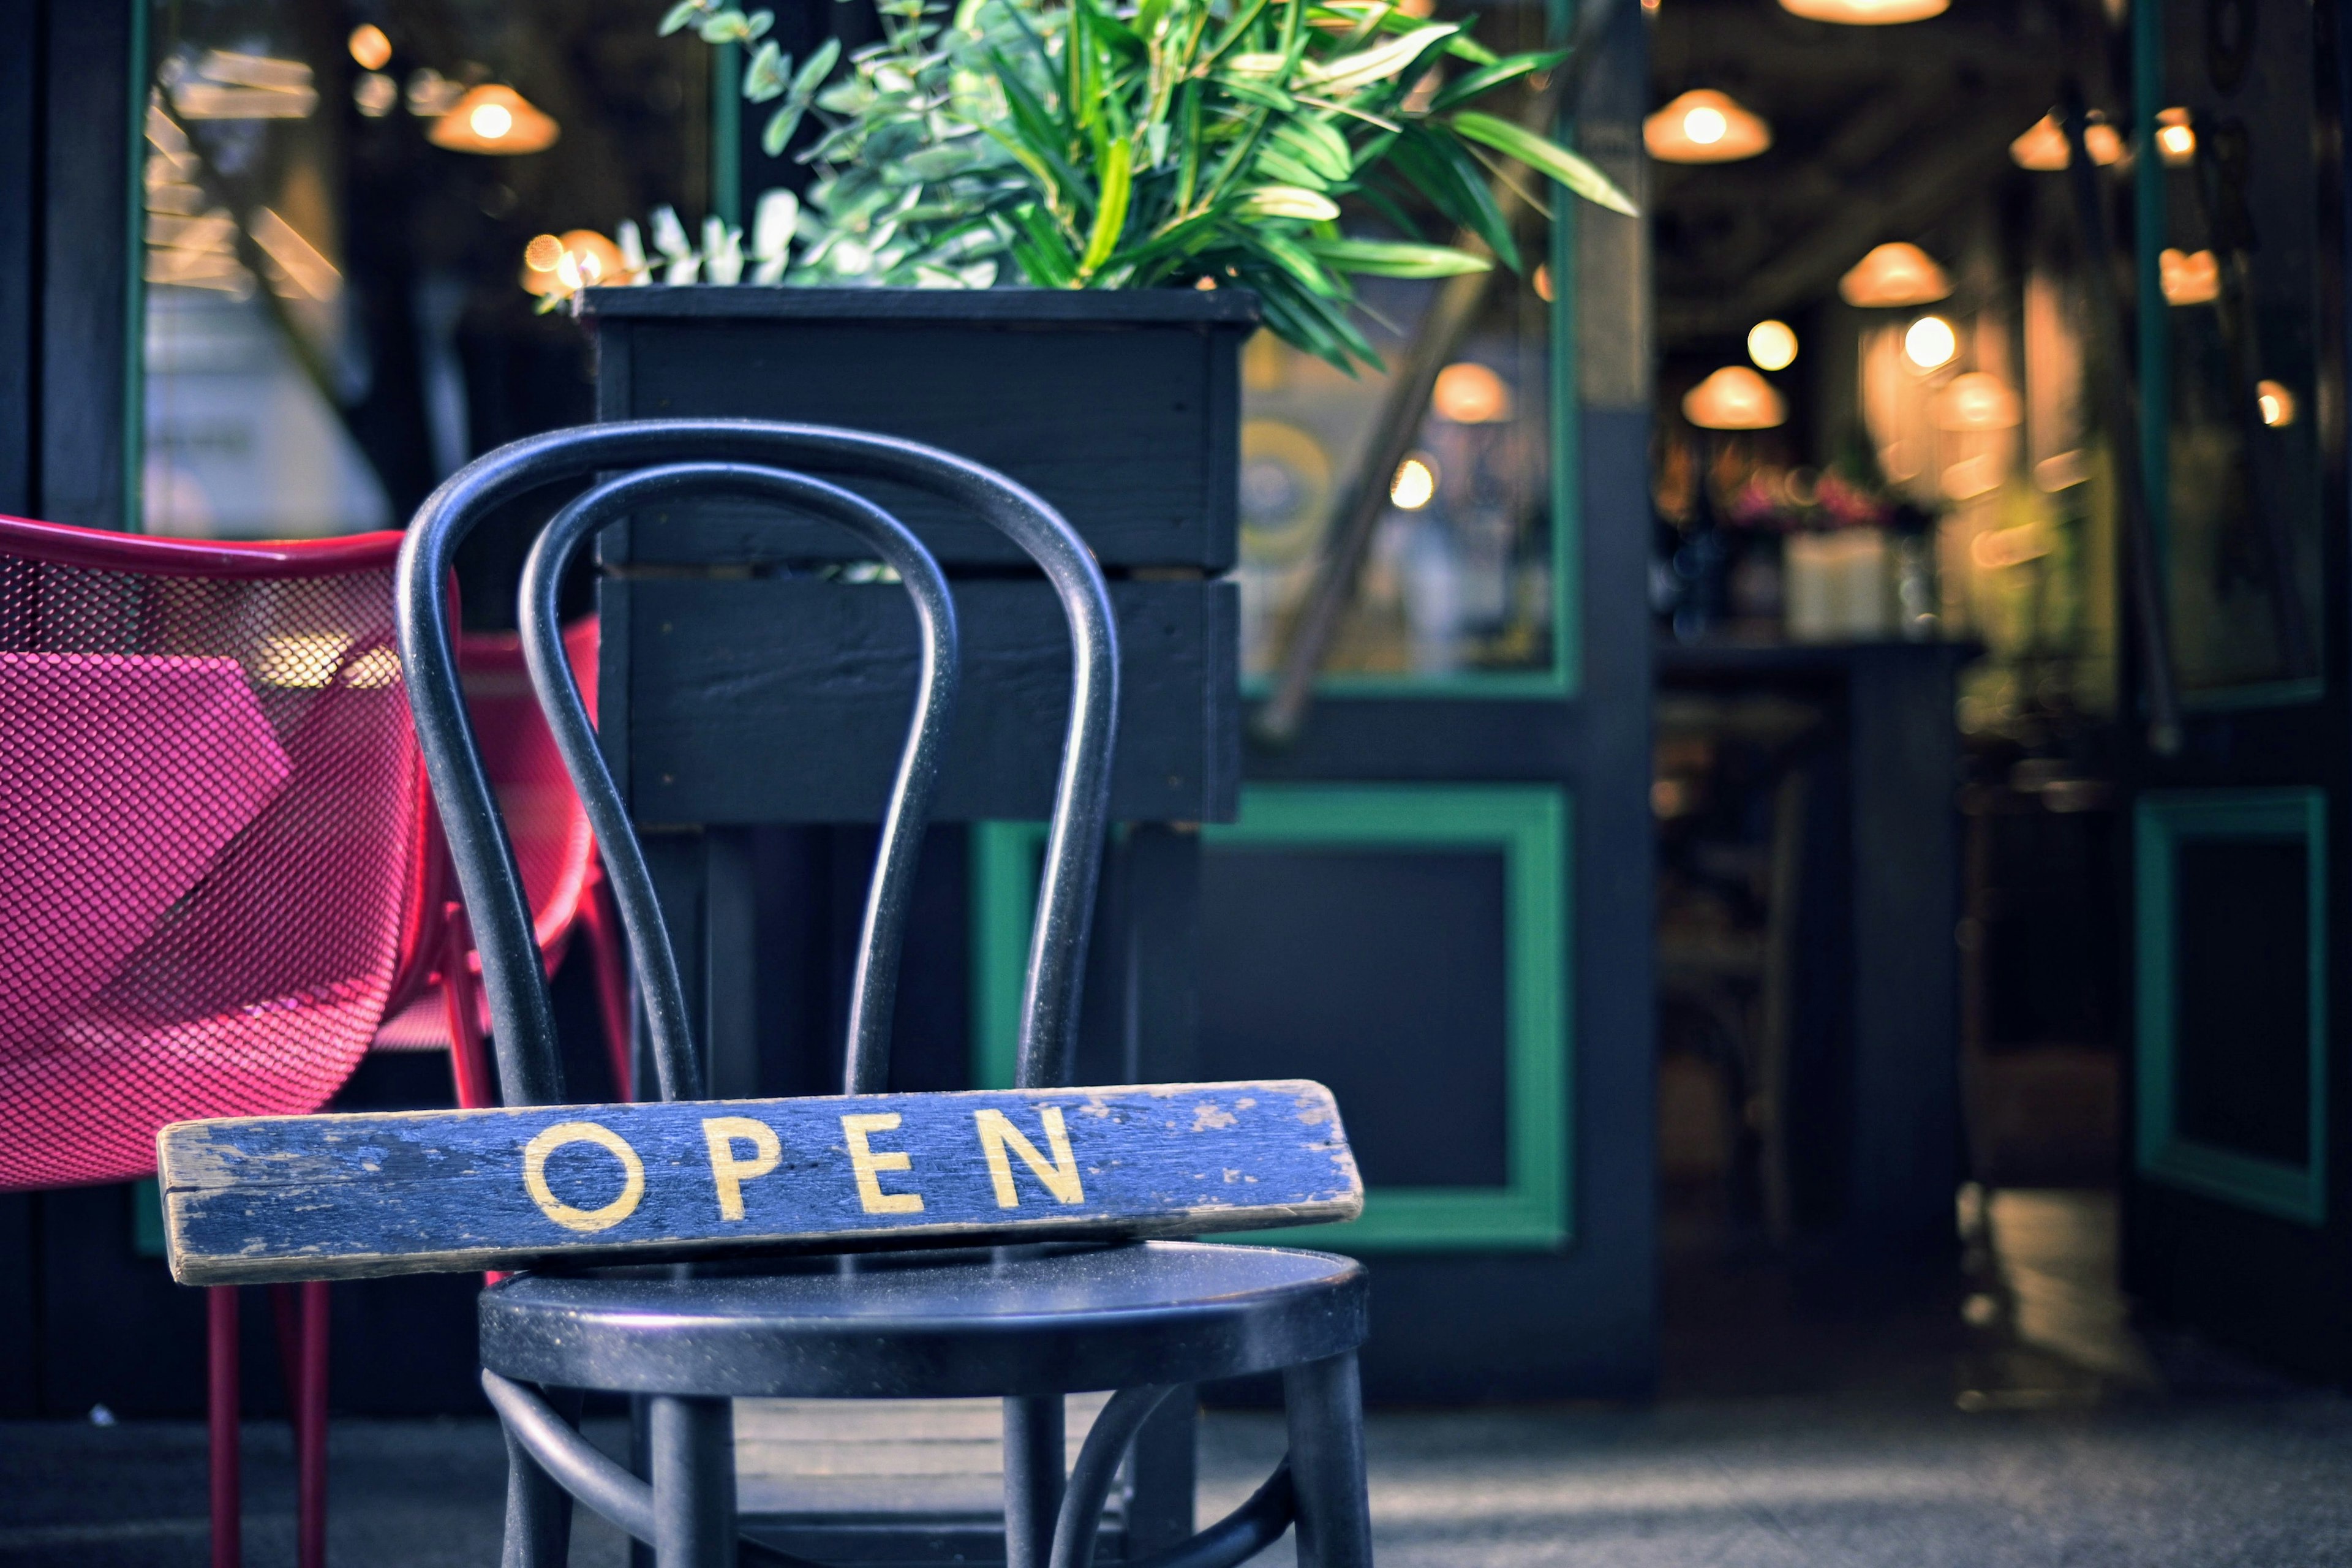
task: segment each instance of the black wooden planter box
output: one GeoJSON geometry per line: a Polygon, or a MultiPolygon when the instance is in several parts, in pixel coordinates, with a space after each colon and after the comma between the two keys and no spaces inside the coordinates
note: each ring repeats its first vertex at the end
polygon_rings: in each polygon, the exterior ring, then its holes
{"type": "MultiPolygon", "coordinates": [[[[950,291],[689,286],[593,290],[583,310],[597,342],[599,418],[726,416],[840,425],[925,441],[1000,468],[1060,509],[1087,540],[1110,580],[1126,655],[1112,807],[1123,820],[1230,820],[1238,791],[1237,598],[1225,581],[1237,543],[1239,346],[1255,321],[1255,300],[1235,292],[950,291]]],[[[802,569],[862,553],[850,537],[814,520],[785,525],[725,504],[614,530],[605,539],[604,731],[639,821],[715,825],[878,818],[911,700],[916,657],[911,612],[899,591],[846,594],[802,569]]],[[[966,677],[938,813],[942,820],[1042,818],[1047,814],[1066,710],[1070,656],[1058,606],[1023,555],[992,530],[940,502],[861,479],[852,482],[909,523],[956,578],[966,677]]]]}

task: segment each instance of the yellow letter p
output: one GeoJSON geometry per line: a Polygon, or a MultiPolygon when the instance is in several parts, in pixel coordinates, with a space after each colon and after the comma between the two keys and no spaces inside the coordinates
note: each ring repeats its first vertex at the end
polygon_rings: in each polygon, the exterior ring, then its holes
{"type": "Polygon", "coordinates": [[[781,1161],[779,1135],[766,1123],[744,1116],[706,1119],[702,1121],[721,1218],[739,1222],[746,1216],[740,1189],[741,1183],[771,1173],[781,1161]],[[734,1147],[738,1139],[749,1141],[754,1152],[750,1159],[738,1159],[734,1147]]]}

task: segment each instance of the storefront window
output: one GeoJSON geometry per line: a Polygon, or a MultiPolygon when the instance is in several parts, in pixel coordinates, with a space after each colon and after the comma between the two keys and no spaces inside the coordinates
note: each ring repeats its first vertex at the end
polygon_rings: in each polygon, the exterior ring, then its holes
{"type": "MultiPolygon", "coordinates": [[[[1387,498],[1358,593],[1321,666],[1330,675],[1415,680],[1491,675],[1549,677],[1558,667],[1552,225],[1513,197],[1504,206],[1517,213],[1523,271],[1496,269],[1468,330],[1449,354],[1404,463],[1386,478],[1387,498]]],[[[1264,679],[1278,668],[1293,626],[1311,592],[1337,513],[1365,460],[1393,374],[1409,361],[1442,284],[1362,280],[1363,326],[1388,369],[1353,378],[1262,332],[1245,351],[1242,484],[1243,662],[1246,676],[1264,679]]],[[[1518,4],[1481,16],[1479,38],[1502,54],[1544,47],[1546,20],[1542,6],[1518,4]]],[[[1350,232],[1394,231],[1394,216],[1366,208],[1349,215],[1350,232]]],[[[1452,226],[1432,210],[1406,210],[1425,238],[1448,239],[1452,226]]],[[[1496,93],[1490,112],[1513,120],[1524,112],[1523,92],[1496,93]]],[[[1550,207],[1559,192],[1531,191],[1550,207]]]]}
{"type": "Polygon", "coordinates": [[[2267,9],[2258,28],[2248,0],[2169,0],[2161,7],[2162,95],[2154,132],[2159,156],[2142,171],[2142,194],[2152,202],[2153,257],[2146,257],[2151,456],[2158,479],[2177,663],[2185,697],[2301,680],[2317,690],[2321,569],[2317,338],[2324,320],[2314,61],[2321,57],[2307,9],[2267,9]]]}
{"type": "Polygon", "coordinates": [[[305,537],[397,525],[445,475],[475,455],[513,437],[593,416],[585,343],[570,321],[538,316],[521,282],[532,237],[593,222],[605,229],[665,202],[696,213],[709,205],[709,52],[691,38],[657,39],[648,14],[551,0],[171,0],[150,12],[143,213],[144,441],[140,513],[149,532],[197,537],[305,537]]]}

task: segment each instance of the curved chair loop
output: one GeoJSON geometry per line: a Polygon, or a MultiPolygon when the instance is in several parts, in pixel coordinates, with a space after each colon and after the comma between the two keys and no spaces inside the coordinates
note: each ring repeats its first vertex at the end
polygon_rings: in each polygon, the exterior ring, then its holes
{"type": "Polygon", "coordinates": [[[524,567],[520,601],[522,642],[533,685],[594,831],[641,980],[661,1096],[666,1100],[700,1098],[701,1079],[681,984],[651,879],[565,657],[557,609],[558,590],[567,564],[583,541],[642,507],[690,495],[724,495],[793,507],[842,525],[876,549],[898,575],[914,602],[921,633],[922,658],[916,708],[887,810],[856,959],[845,1069],[845,1093],[876,1093],[887,1089],[891,1023],[910,888],[933,798],[959,680],[958,627],[947,581],[931,554],[900,521],[866,500],[835,485],[778,469],[727,463],[685,463],[649,468],[608,481],[571,502],[541,533],[524,567]]]}
{"type": "Polygon", "coordinates": [[[1075,660],[1072,705],[1024,990],[1018,1083],[1045,1087],[1066,1073],[1108,811],[1118,680],[1117,635],[1102,573],[1073,528],[1034,494],[990,469],[916,442],[818,426],[731,420],[650,420],[587,426],[520,439],[477,459],[444,481],[418,510],[400,552],[397,587],[401,651],[423,751],[481,954],[505,1103],[559,1102],[564,1095],[551,1006],[538,965],[519,873],[472,737],[457,681],[445,588],[458,543],[496,507],[534,488],[597,471],[696,459],[820,466],[833,474],[883,476],[970,506],[1034,559],[1055,587],[1069,622],[1075,660]]]}
{"type": "Polygon", "coordinates": [[[1273,1544],[1294,1523],[1297,1499],[1287,1454],[1263,1485],[1231,1513],[1184,1541],[1164,1551],[1122,1563],[1122,1568],[1236,1568],[1273,1544]]]}
{"type": "Polygon", "coordinates": [[[1124,1453],[1149,1417],[1173,1391],[1176,1385],[1148,1385],[1121,1389],[1115,1393],[1097,1415],[1067,1477],[1049,1553],[1049,1568],[1092,1568],[1103,1509],[1124,1453]]]}
{"type": "Polygon", "coordinates": [[[652,1486],[599,1451],[530,1388],[485,1368],[480,1374],[483,1387],[504,1424],[547,1474],[581,1502],[640,1541],[654,1541],[655,1522],[652,1486]]]}

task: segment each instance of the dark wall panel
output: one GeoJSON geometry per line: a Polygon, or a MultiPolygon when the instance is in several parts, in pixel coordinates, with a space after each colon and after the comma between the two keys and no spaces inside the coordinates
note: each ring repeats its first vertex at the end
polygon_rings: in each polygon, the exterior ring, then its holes
{"type": "Polygon", "coordinates": [[[1377,1186],[1501,1186],[1506,1184],[1507,941],[1503,857],[1498,853],[1213,847],[1203,861],[1202,1072],[1208,1079],[1302,1076],[1326,1084],[1338,1096],[1366,1183],[1377,1186]]]}

